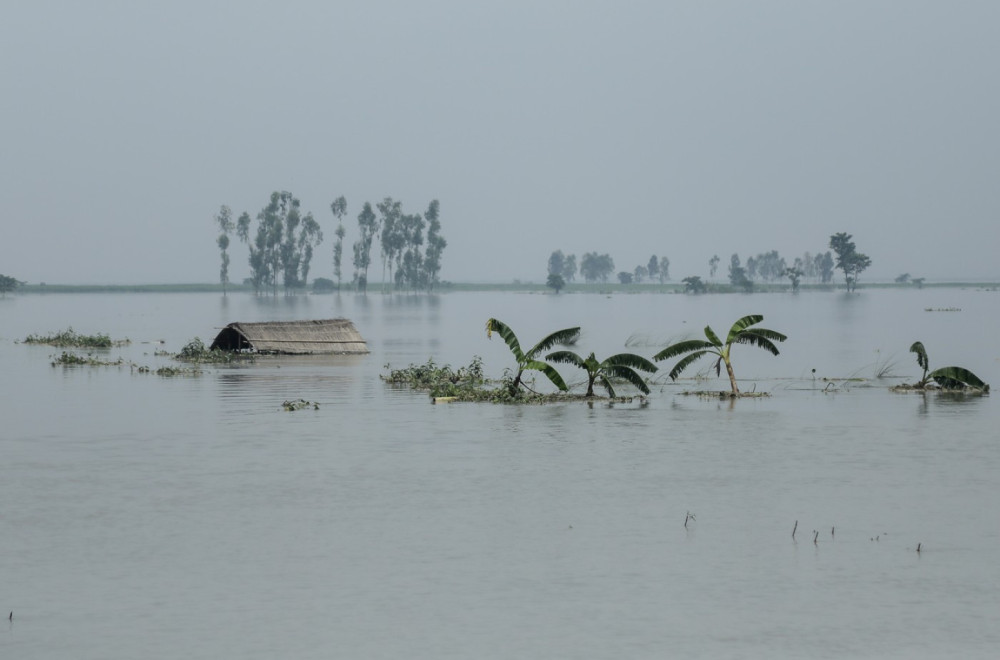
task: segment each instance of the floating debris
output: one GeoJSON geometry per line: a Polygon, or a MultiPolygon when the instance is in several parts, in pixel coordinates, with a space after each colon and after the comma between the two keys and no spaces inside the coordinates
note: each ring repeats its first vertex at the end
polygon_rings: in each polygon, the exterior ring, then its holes
{"type": "Polygon", "coordinates": [[[319,410],[319,404],[316,402],[312,402],[301,399],[291,401],[285,400],[282,405],[283,409],[287,411],[295,411],[305,409],[311,407],[315,410],[319,410]]]}

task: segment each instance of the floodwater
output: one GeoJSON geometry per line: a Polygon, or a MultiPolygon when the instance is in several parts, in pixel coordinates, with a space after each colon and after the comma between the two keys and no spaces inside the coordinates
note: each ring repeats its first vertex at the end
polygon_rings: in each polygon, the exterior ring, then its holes
{"type": "MultiPolygon", "coordinates": [[[[0,299],[0,658],[780,658],[993,658],[1000,645],[1000,417],[994,397],[892,394],[889,385],[920,377],[908,345],[921,339],[933,366],[964,365],[989,383],[1000,384],[1000,292],[928,289],[824,293],[735,295],[544,295],[476,293],[429,296],[310,296],[272,300],[204,294],[22,295],[0,299]],[[727,389],[705,359],[677,384],[658,373],[646,405],[573,402],[540,406],[431,405],[426,395],[383,385],[383,369],[433,360],[458,367],[481,355],[488,375],[499,377],[513,362],[500,337],[486,338],[484,322],[493,315],[512,327],[526,347],[557,328],[583,326],[577,351],[603,357],[626,350],[650,356],[665,344],[711,324],[718,334],[749,312],[765,314],[763,325],[789,335],[779,357],[742,345],[733,352],[741,389],[771,392],[771,397],[730,402],[682,395],[689,389],[727,389]],[[173,363],[154,350],[175,352],[196,335],[207,341],[228,321],[351,317],[372,348],[368,356],[264,359],[249,367],[208,367],[201,376],[161,377],[122,367],[51,367],[49,358],[63,349],[17,343],[29,334],[74,329],[133,341],[100,354],[154,367],[173,363]],[[317,401],[320,408],[285,412],[283,400],[317,401]]],[[[569,381],[581,381],[568,365],[559,366],[569,381]]]]}

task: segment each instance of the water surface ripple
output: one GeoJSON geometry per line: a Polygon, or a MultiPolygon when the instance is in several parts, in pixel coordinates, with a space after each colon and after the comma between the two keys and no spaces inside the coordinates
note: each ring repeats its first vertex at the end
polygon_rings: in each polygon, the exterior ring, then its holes
{"type": "Polygon", "coordinates": [[[930,289],[746,296],[450,294],[438,296],[306,296],[291,301],[195,294],[29,295],[0,299],[0,458],[0,608],[15,615],[0,631],[0,658],[332,658],[992,657],[999,646],[1000,564],[997,560],[1000,471],[997,406],[992,398],[891,393],[888,386],[920,376],[908,345],[923,340],[934,367],[952,363],[971,368],[987,382],[1000,383],[997,292],[930,289]],[[711,325],[721,333],[739,316],[756,312],[789,337],[778,358],[741,346],[733,353],[742,388],[772,392],[769,398],[731,402],[682,395],[686,389],[725,389],[706,363],[678,384],[658,374],[646,406],[569,403],[540,406],[430,405],[427,396],[383,385],[384,367],[434,361],[460,366],[478,354],[493,377],[513,363],[501,339],[485,337],[485,319],[500,317],[529,345],[551,330],[578,324],[585,330],[576,350],[605,356],[627,350],[650,356],[662,345],[711,325]],[[340,316],[352,318],[373,349],[368,357],[266,358],[244,367],[207,367],[201,375],[164,378],[123,367],[52,368],[54,349],[17,343],[27,335],[65,329],[130,338],[133,343],[105,354],[148,366],[174,364],[156,350],[177,351],[195,335],[207,340],[227,322],[340,316]],[[282,401],[301,398],[319,408],[285,412],[282,401]]]}

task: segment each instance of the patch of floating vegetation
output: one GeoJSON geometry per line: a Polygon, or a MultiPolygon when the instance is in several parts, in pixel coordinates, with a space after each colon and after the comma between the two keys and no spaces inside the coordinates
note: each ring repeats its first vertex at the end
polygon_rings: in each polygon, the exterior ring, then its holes
{"type": "Polygon", "coordinates": [[[701,390],[697,391],[685,391],[680,393],[685,396],[697,396],[702,398],[723,399],[754,398],[763,398],[772,396],[767,392],[741,392],[738,394],[734,394],[730,391],[708,391],[701,390]]]}
{"type": "Polygon", "coordinates": [[[179,353],[173,356],[177,360],[194,363],[230,364],[237,363],[250,363],[255,361],[254,354],[219,350],[220,349],[208,349],[200,338],[196,337],[185,345],[179,353]]]}
{"type": "Polygon", "coordinates": [[[154,374],[163,377],[188,376],[197,376],[202,374],[201,370],[193,367],[181,367],[165,366],[154,369],[148,366],[142,365],[138,365],[132,364],[133,372],[144,374],[154,374]]]}
{"type": "Polygon", "coordinates": [[[129,366],[132,373],[147,374],[153,374],[164,377],[183,376],[196,376],[202,374],[199,369],[192,367],[181,367],[167,366],[156,368],[125,361],[121,356],[115,360],[105,360],[90,354],[82,355],[65,351],[57,356],[51,356],[51,364],[54,368],[58,366],[67,367],[90,367],[129,366]]]}
{"type": "Polygon", "coordinates": [[[889,388],[891,392],[902,393],[917,393],[934,392],[944,394],[955,394],[980,396],[989,394],[990,388],[988,384],[981,386],[982,387],[958,384],[951,386],[942,386],[932,383],[922,384],[918,382],[914,384],[901,384],[889,388]]]}
{"type": "MultiPolygon", "coordinates": [[[[59,356],[50,356],[52,366],[74,367],[79,366],[99,367],[118,366],[129,366],[132,373],[145,374],[153,374],[164,377],[185,376],[197,376],[203,372],[195,366],[169,366],[153,367],[137,364],[120,357],[114,360],[101,358],[89,353],[84,355],[64,350],[59,356]]],[[[199,338],[195,338],[182,348],[181,353],[175,354],[159,349],[153,352],[156,357],[168,357],[181,361],[196,364],[227,364],[253,362],[255,356],[245,353],[238,353],[216,350],[209,350],[199,338]]],[[[112,341],[108,335],[82,336],[70,330],[48,336],[30,335],[23,343],[49,344],[59,346],[99,348],[109,348],[131,343],[129,340],[112,341]]]]}
{"type": "Polygon", "coordinates": [[[989,393],[990,386],[969,370],[959,366],[947,366],[931,371],[928,353],[922,342],[918,341],[911,344],[910,351],[915,354],[918,364],[923,370],[922,378],[916,383],[898,386],[892,391],[914,391],[934,389],[947,392],[968,392],[985,394],[989,393]]]}
{"type": "Polygon", "coordinates": [[[649,403],[645,396],[639,395],[634,397],[628,396],[617,397],[589,396],[582,394],[570,394],[562,392],[550,393],[539,393],[527,391],[520,391],[515,395],[511,393],[508,386],[504,385],[498,388],[480,388],[461,391],[455,395],[443,396],[431,396],[432,403],[473,402],[500,404],[539,405],[555,403],[578,402],[594,403],[623,404],[637,402],[643,407],[649,403]]]}
{"type": "Polygon", "coordinates": [[[131,344],[130,339],[112,340],[108,334],[84,335],[77,333],[70,327],[63,331],[47,335],[30,334],[21,342],[28,344],[38,344],[59,347],[92,348],[109,348],[131,344]]]}
{"type": "Polygon", "coordinates": [[[405,368],[393,370],[389,364],[385,365],[389,375],[379,377],[384,381],[391,384],[429,392],[432,397],[458,397],[469,391],[479,389],[488,382],[483,375],[482,359],[478,356],[474,356],[469,365],[454,370],[450,365],[437,366],[431,357],[423,366],[412,364],[405,368]]]}
{"type": "Polygon", "coordinates": [[[100,359],[90,354],[83,356],[74,353],[63,351],[61,355],[57,356],[50,356],[52,359],[51,364],[53,367],[60,366],[68,367],[73,366],[121,366],[125,364],[123,357],[113,361],[100,359]]]}
{"type": "Polygon", "coordinates": [[[379,376],[386,383],[394,386],[428,392],[432,403],[475,402],[502,404],[538,405],[573,401],[623,403],[630,403],[637,400],[645,406],[646,397],[590,397],[580,394],[568,394],[564,392],[540,393],[519,389],[512,394],[512,377],[508,376],[498,381],[484,378],[481,358],[476,355],[468,365],[455,369],[448,365],[436,365],[432,359],[421,365],[412,364],[402,369],[392,369],[389,364],[384,365],[389,374],[379,376]]]}
{"type": "Polygon", "coordinates": [[[295,411],[305,409],[310,407],[315,410],[319,410],[319,404],[316,402],[312,402],[302,399],[290,401],[287,400],[282,403],[282,408],[286,411],[295,411]]]}

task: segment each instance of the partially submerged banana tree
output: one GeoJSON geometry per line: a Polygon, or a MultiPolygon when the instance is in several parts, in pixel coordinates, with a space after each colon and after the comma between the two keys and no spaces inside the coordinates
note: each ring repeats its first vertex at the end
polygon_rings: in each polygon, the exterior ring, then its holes
{"type": "Polygon", "coordinates": [[[648,386],[643,378],[636,370],[654,373],[658,368],[650,361],[638,355],[630,353],[623,353],[614,355],[599,363],[592,351],[585,360],[574,352],[565,350],[551,353],[545,357],[552,362],[572,364],[586,371],[588,376],[588,385],[586,397],[594,397],[594,385],[597,381],[607,392],[609,397],[615,398],[616,394],[611,379],[615,378],[624,380],[632,384],[644,394],[649,394],[648,386]]]}
{"type": "Polygon", "coordinates": [[[725,364],[731,385],[731,395],[736,398],[740,395],[731,361],[731,351],[734,344],[748,344],[762,348],[776,355],[780,354],[774,342],[782,342],[788,337],[770,329],[750,327],[763,320],[763,315],[748,315],[734,322],[724,344],[708,325],[704,330],[707,340],[686,340],[671,345],[654,355],[654,361],[660,361],[687,354],[674,367],[668,375],[674,381],[688,366],[701,357],[707,354],[718,356],[715,366],[718,377],[721,373],[721,365],[725,364]]]}
{"type": "Polygon", "coordinates": [[[918,389],[925,389],[932,380],[943,390],[961,390],[970,389],[979,390],[985,393],[989,392],[989,385],[985,383],[970,371],[961,367],[949,366],[929,371],[929,357],[921,341],[917,341],[910,346],[910,352],[915,353],[918,364],[923,370],[922,379],[911,387],[918,389]]]}
{"type": "Polygon", "coordinates": [[[580,331],[579,327],[568,328],[554,332],[544,338],[527,352],[522,351],[518,340],[514,332],[504,323],[491,317],[486,324],[487,338],[491,338],[493,332],[499,334],[511,350],[517,362],[517,369],[516,374],[509,386],[511,395],[516,395],[523,384],[522,377],[525,370],[534,370],[543,373],[560,391],[567,391],[568,387],[556,369],[536,356],[558,344],[568,345],[574,343],[579,337],[580,331]]]}

